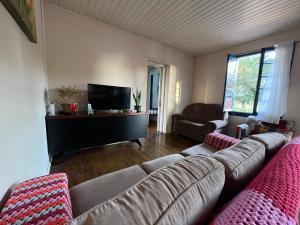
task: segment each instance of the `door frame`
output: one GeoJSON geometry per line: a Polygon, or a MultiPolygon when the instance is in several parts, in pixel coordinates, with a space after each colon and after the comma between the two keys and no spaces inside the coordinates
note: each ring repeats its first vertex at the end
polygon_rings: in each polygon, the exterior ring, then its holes
{"type": "Polygon", "coordinates": [[[157,122],[157,132],[163,132],[164,120],[165,116],[165,106],[166,86],[166,65],[161,64],[150,61],[148,61],[147,66],[147,93],[146,108],[149,113],[150,97],[150,85],[149,66],[157,67],[161,69],[161,73],[159,79],[159,84],[158,103],[157,122]]]}

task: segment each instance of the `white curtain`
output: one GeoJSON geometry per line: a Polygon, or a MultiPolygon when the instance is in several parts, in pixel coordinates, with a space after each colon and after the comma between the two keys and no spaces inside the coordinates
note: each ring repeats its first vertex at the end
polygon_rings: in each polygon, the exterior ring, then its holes
{"type": "Polygon", "coordinates": [[[289,83],[290,69],[293,52],[294,46],[293,41],[287,41],[289,42],[280,43],[275,45],[275,52],[276,56],[273,63],[271,71],[270,77],[267,82],[264,90],[262,94],[262,99],[261,104],[258,108],[258,112],[257,119],[262,121],[271,123],[278,124],[281,116],[283,116],[286,111],[287,98],[288,92],[289,83]]]}

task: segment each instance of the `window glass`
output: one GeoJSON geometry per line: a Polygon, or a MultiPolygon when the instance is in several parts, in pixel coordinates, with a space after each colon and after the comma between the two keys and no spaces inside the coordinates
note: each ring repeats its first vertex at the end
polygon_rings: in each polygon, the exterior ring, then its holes
{"type": "Polygon", "coordinates": [[[227,71],[227,77],[225,93],[224,100],[224,111],[231,111],[233,110],[233,106],[235,95],[235,86],[236,80],[237,58],[233,56],[229,56],[228,60],[227,71]]]}
{"type": "Polygon", "coordinates": [[[270,86],[270,80],[271,78],[274,60],[276,56],[275,52],[272,48],[268,48],[256,53],[252,53],[244,55],[235,56],[233,55],[229,55],[227,69],[227,73],[225,90],[224,97],[224,110],[234,113],[238,115],[245,115],[245,116],[256,113],[258,108],[266,101],[271,90],[268,86],[270,86]]]}
{"type": "Polygon", "coordinates": [[[237,75],[236,81],[235,98],[233,104],[233,111],[238,112],[249,113],[253,113],[256,90],[258,78],[260,59],[260,52],[259,54],[255,54],[244,56],[238,58],[237,75]]]}
{"type": "Polygon", "coordinates": [[[269,98],[270,92],[270,83],[267,81],[270,81],[271,77],[274,60],[276,56],[275,51],[273,50],[267,50],[269,51],[265,51],[264,57],[264,61],[261,66],[262,66],[262,71],[260,84],[259,91],[258,101],[257,106],[257,110],[259,110],[264,103],[266,103],[269,98]]]}

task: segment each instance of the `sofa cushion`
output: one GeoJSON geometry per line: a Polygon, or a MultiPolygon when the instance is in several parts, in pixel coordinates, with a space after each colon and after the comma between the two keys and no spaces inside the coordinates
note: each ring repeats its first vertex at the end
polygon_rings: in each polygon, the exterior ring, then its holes
{"type": "Polygon", "coordinates": [[[260,142],[264,144],[266,149],[266,157],[270,157],[274,155],[287,141],[287,139],[285,135],[275,132],[268,132],[270,133],[266,133],[258,134],[250,136],[250,139],[252,139],[260,142]]]}
{"type": "Polygon", "coordinates": [[[173,162],[175,162],[179,160],[184,158],[182,155],[178,154],[172,154],[170,155],[164,156],[156,159],[145,162],[142,164],[142,168],[144,169],[147,174],[149,174],[160,168],[169,164],[173,162]]]}
{"type": "Polygon", "coordinates": [[[196,145],[185,150],[180,153],[185,156],[190,156],[203,155],[209,156],[215,152],[216,150],[212,147],[204,143],[203,144],[197,145],[196,145]]]}
{"type": "Polygon", "coordinates": [[[12,192],[0,215],[0,224],[55,224],[59,225],[68,224],[72,218],[72,211],[68,187],[68,180],[66,174],[62,173],[57,173],[28,180],[17,185],[12,192]]]}
{"type": "Polygon", "coordinates": [[[204,143],[205,143],[210,146],[214,148],[214,149],[221,150],[229,147],[240,142],[240,140],[226,135],[214,132],[213,133],[209,133],[206,137],[204,143]]]}
{"type": "Polygon", "coordinates": [[[187,120],[179,120],[175,122],[175,131],[176,133],[189,138],[195,140],[199,142],[203,142],[205,138],[205,137],[208,133],[213,132],[213,130],[214,126],[211,124],[203,124],[187,120]]]}
{"type": "Polygon", "coordinates": [[[188,106],[184,109],[183,113],[189,120],[194,121],[198,123],[207,123],[208,121],[217,120],[222,120],[224,115],[222,108],[222,106],[218,104],[209,104],[199,103],[195,103],[188,106]]]}
{"type": "Polygon", "coordinates": [[[177,121],[178,125],[179,123],[180,125],[183,129],[194,129],[194,127],[196,127],[200,128],[204,126],[204,124],[199,123],[188,120],[181,120],[177,121]]]}
{"type": "Polygon", "coordinates": [[[168,224],[177,225],[185,225],[193,223],[195,220],[200,218],[202,222],[198,224],[203,224],[211,212],[222,190],[225,178],[224,173],[224,166],[215,159],[202,156],[194,156],[185,158],[154,172],[134,186],[120,195],[110,200],[99,205],[73,220],[70,224],[85,224],[118,225],[123,224],[140,225],[144,224],[151,225],[164,225],[168,224]]]}
{"type": "Polygon", "coordinates": [[[95,206],[116,196],[123,192],[147,176],[140,166],[133,166],[128,168],[127,168],[111,173],[95,178],[77,185],[70,189],[70,194],[72,201],[73,211],[75,217],[87,211],[95,206]]]}
{"type": "Polygon", "coordinates": [[[298,215],[300,203],[300,136],[283,147],[279,151],[247,187],[226,206],[219,213],[213,220],[211,224],[215,225],[248,224],[287,224],[294,225],[298,224],[298,215]]]}
{"type": "Polygon", "coordinates": [[[245,139],[237,144],[231,147],[217,152],[211,156],[216,159],[222,163],[225,167],[225,172],[226,178],[225,187],[227,192],[235,192],[241,188],[251,180],[259,171],[263,165],[265,157],[265,149],[264,145],[259,142],[249,139],[245,139]]]}

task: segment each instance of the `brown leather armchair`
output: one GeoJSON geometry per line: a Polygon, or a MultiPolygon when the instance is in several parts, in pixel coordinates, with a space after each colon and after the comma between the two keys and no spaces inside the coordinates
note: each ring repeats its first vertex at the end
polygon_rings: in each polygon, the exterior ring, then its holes
{"type": "Polygon", "coordinates": [[[194,103],[188,106],[184,109],[182,114],[174,114],[172,120],[172,132],[189,138],[200,142],[204,141],[205,137],[208,133],[215,132],[224,133],[227,127],[228,123],[228,113],[223,112],[221,105],[215,104],[194,103]]]}

